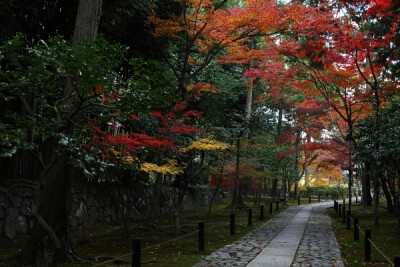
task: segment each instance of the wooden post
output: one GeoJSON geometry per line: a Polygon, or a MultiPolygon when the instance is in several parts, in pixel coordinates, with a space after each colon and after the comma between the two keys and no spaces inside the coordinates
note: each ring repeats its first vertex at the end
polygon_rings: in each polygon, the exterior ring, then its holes
{"type": "Polygon", "coordinates": [[[357,205],[358,203],[358,196],[356,196],[356,200],[355,201],[357,205]]]}
{"type": "Polygon", "coordinates": [[[365,261],[371,261],[371,245],[370,241],[371,237],[371,229],[366,229],[365,232],[364,248],[365,252],[365,261]]]}
{"type": "Polygon", "coordinates": [[[343,206],[342,217],[342,222],[345,222],[346,220],[346,211],[345,206],[343,206]]]}
{"type": "Polygon", "coordinates": [[[269,204],[269,214],[272,214],[273,210],[273,205],[271,201],[269,204]]]}
{"type": "Polygon", "coordinates": [[[235,233],[235,215],[236,214],[232,213],[230,215],[230,235],[234,235],[235,233]]]}
{"type": "Polygon", "coordinates": [[[262,221],[264,218],[264,205],[261,205],[260,208],[260,220],[262,221]]]}
{"type": "Polygon", "coordinates": [[[251,226],[252,224],[252,211],[251,207],[248,211],[248,226],[251,226]]]}
{"type": "Polygon", "coordinates": [[[334,208],[336,215],[338,212],[338,203],[335,199],[334,201],[334,208]]]}
{"type": "Polygon", "coordinates": [[[347,230],[350,230],[351,229],[350,222],[350,217],[351,219],[350,215],[350,211],[347,211],[347,223],[346,227],[347,225],[347,230]]]}
{"type": "Polygon", "coordinates": [[[276,211],[280,210],[279,209],[279,201],[276,201],[276,211]]]}
{"type": "Polygon", "coordinates": [[[394,255],[394,267],[400,267],[400,255],[396,255],[395,257],[394,255]]]}
{"type": "Polygon", "coordinates": [[[338,217],[341,217],[342,205],[343,204],[338,204],[338,217]]]}
{"type": "Polygon", "coordinates": [[[354,241],[358,241],[359,239],[359,235],[358,222],[358,218],[354,218],[354,241]]]}
{"type": "Polygon", "coordinates": [[[141,265],[141,239],[139,238],[135,238],[137,239],[133,239],[132,246],[132,267],[140,267],[141,265]]]}
{"type": "Polygon", "coordinates": [[[205,240],[204,235],[205,237],[204,226],[204,222],[200,221],[198,223],[198,243],[199,251],[201,252],[205,250],[205,240]]]}

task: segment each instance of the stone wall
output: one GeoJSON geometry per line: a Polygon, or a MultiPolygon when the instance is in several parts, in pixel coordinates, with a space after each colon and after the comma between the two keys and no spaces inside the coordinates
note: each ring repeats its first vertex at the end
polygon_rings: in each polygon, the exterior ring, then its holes
{"type": "MultiPolygon", "coordinates": [[[[152,191],[130,192],[128,188],[113,186],[89,185],[80,185],[78,186],[73,186],[68,203],[70,208],[69,223],[71,227],[84,226],[90,225],[97,222],[103,222],[110,223],[116,221],[121,221],[125,218],[134,219],[144,218],[149,212],[150,202],[152,195],[152,191]]],[[[31,213],[35,208],[35,201],[38,197],[37,189],[27,188],[12,188],[0,187],[0,237],[5,237],[13,239],[17,234],[26,234],[31,230],[34,224],[34,219],[31,213]]],[[[206,186],[189,188],[183,203],[183,210],[194,210],[199,208],[208,204],[212,194],[212,190],[206,186]]],[[[164,213],[169,211],[173,208],[176,195],[174,188],[164,188],[162,199],[163,204],[160,208],[160,212],[164,213]]],[[[217,203],[222,201],[222,195],[218,193],[213,203],[217,203]]]]}

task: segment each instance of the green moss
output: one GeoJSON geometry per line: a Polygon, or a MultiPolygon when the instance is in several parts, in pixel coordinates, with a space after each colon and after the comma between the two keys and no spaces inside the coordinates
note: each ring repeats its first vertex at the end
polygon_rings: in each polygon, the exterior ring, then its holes
{"type": "MultiPolygon", "coordinates": [[[[359,217],[359,226],[364,232],[367,228],[371,229],[371,240],[393,263],[394,256],[400,254],[400,233],[400,229],[396,218],[388,213],[386,208],[380,206],[378,211],[379,221],[379,226],[374,226],[374,218],[373,207],[367,207],[365,208],[360,205],[352,205],[352,217],[359,217]]],[[[359,232],[360,240],[355,242],[353,236],[354,236],[353,221],[351,221],[351,230],[346,230],[346,223],[342,222],[342,218],[338,218],[333,209],[329,209],[329,213],[333,220],[333,224],[339,244],[340,242],[343,259],[346,266],[391,266],[385,258],[372,246],[371,249],[371,262],[364,262],[364,235],[359,232]]]]}
{"type": "MultiPolygon", "coordinates": [[[[182,233],[177,235],[172,225],[172,216],[167,214],[161,217],[156,228],[148,226],[147,221],[134,221],[130,223],[129,238],[125,235],[121,224],[108,225],[102,224],[93,225],[86,229],[73,230],[72,237],[75,250],[80,258],[92,261],[98,256],[113,257],[118,257],[131,252],[132,238],[142,238],[142,262],[149,266],[165,267],[172,266],[191,266],[195,264],[208,254],[236,240],[274,216],[284,209],[281,203],[277,212],[274,202],[273,213],[269,215],[269,204],[265,205],[264,220],[259,221],[259,209],[250,201],[246,201],[246,205],[253,210],[253,225],[248,227],[247,222],[248,215],[247,211],[238,211],[236,217],[236,224],[235,235],[229,235],[229,218],[230,210],[226,208],[229,203],[226,202],[213,206],[211,218],[207,218],[208,207],[204,207],[196,211],[184,212],[181,217],[182,233]],[[197,221],[205,221],[205,251],[200,253],[198,249],[197,221]],[[180,239],[178,238],[191,233],[193,234],[180,239]],[[172,239],[177,240],[167,242],[172,239]]],[[[4,248],[0,250],[0,259],[9,254],[7,262],[0,260],[0,264],[8,267],[12,259],[23,245],[23,242],[12,243],[12,246],[4,244],[4,248]]],[[[60,266],[90,266],[90,264],[64,264],[60,266]]],[[[131,263],[131,254],[121,259],[127,263],[131,263]]],[[[297,200],[290,200],[286,206],[297,205],[297,200]]]]}

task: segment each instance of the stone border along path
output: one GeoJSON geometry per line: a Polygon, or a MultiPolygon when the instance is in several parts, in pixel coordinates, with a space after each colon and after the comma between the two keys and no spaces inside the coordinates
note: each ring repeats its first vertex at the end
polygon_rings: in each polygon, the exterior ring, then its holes
{"type": "Polygon", "coordinates": [[[333,201],[323,202],[298,206],[293,206],[288,208],[238,240],[210,254],[193,267],[228,266],[271,267],[289,266],[298,267],[319,266],[340,267],[344,267],[341,256],[340,248],[333,230],[331,219],[327,213],[326,208],[333,206],[333,201]]]}

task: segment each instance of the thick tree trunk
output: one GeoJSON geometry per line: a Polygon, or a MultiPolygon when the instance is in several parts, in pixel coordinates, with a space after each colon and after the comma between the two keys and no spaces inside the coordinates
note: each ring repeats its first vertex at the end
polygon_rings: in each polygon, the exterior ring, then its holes
{"type": "Polygon", "coordinates": [[[102,0],[80,0],[79,2],[76,20],[75,23],[74,33],[72,43],[72,48],[79,51],[79,42],[83,40],[90,42],[95,41],[101,15],[102,4],[102,0]]]}
{"type": "Polygon", "coordinates": [[[365,164],[365,166],[362,177],[362,202],[364,207],[370,206],[372,205],[371,188],[370,182],[371,184],[370,177],[371,173],[370,172],[369,164],[365,164]]]}
{"type": "MultiPolygon", "coordinates": [[[[58,262],[74,259],[74,252],[69,240],[68,227],[67,199],[70,187],[70,182],[72,171],[72,167],[67,165],[67,157],[57,161],[56,165],[44,176],[44,187],[38,207],[37,212],[33,211],[42,222],[36,224],[24,249],[21,255],[21,264],[41,266],[46,265],[57,266],[58,262]],[[54,233],[57,239],[51,237],[50,233],[54,233]],[[44,231],[44,226],[46,226],[47,231],[44,231]]],[[[90,42],[95,39],[98,27],[101,11],[102,0],[80,0],[78,10],[75,27],[73,41],[73,48],[78,50],[79,46],[77,41],[84,38],[90,42]]],[[[63,95],[71,97],[67,100],[68,104],[73,104],[72,90],[71,81],[67,80],[63,95]]],[[[69,126],[65,131],[67,134],[72,132],[72,126],[67,120],[64,124],[69,126]]],[[[55,146],[51,146],[51,156],[55,150],[55,146]]]]}
{"type": "Polygon", "coordinates": [[[58,240],[61,244],[61,247],[57,247],[54,241],[49,236],[40,224],[37,222],[22,253],[21,263],[25,265],[32,265],[41,266],[45,265],[56,266],[58,262],[73,259],[74,253],[69,240],[68,231],[67,197],[69,192],[71,168],[66,163],[66,159],[58,161],[51,171],[48,174],[37,212],[40,216],[56,235],[58,240]]]}
{"type": "Polygon", "coordinates": [[[273,198],[276,198],[277,196],[278,180],[279,179],[273,179],[272,188],[271,194],[273,198]]]}

